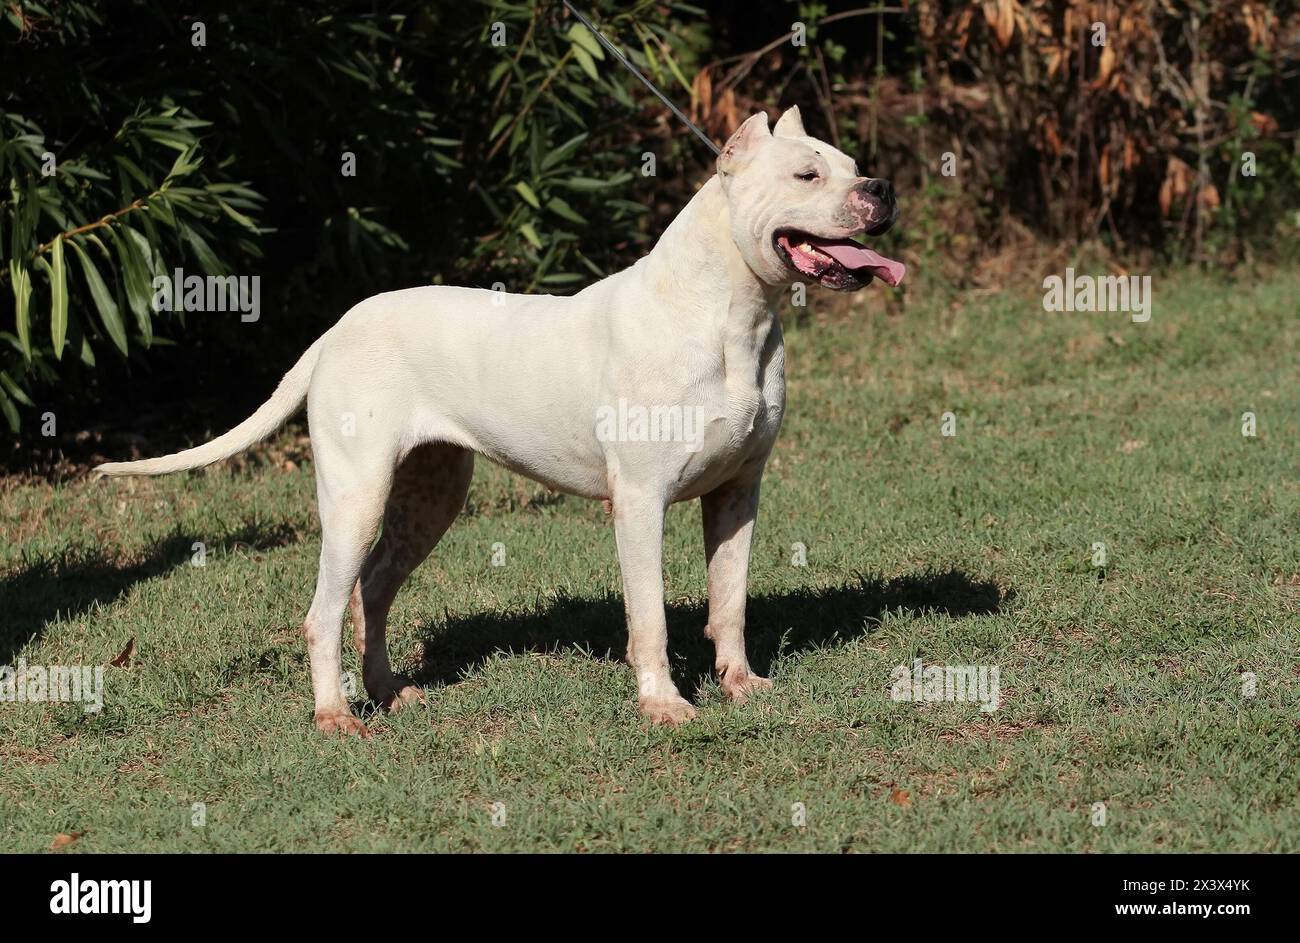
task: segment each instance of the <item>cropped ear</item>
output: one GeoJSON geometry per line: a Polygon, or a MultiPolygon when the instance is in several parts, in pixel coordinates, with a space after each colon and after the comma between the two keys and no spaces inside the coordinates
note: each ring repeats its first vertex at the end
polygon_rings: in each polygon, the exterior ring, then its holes
{"type": "Polygon", "coordinates": [[[741,168],[771,137],[766,113],[759,112],[746,119],[727,141],[717,159],[717,169],[724,177],[741,168]]]}
{"type": "Polygon", "coordinates": [[[774,136],[783,137],[803,137],[807,135],[802,122],[799,107],[795,104],[784,112],[773,129],[774,136]]]}

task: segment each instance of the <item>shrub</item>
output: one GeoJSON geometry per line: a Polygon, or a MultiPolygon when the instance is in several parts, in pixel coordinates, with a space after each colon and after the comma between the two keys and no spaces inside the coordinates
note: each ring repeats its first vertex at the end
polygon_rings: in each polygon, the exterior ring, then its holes
{"type": "MultiPolygon", "coordinates": [[[[660,167],[672,166],[678,131],[638,108],[648,94],[557,2],[436,4],[411,2],[345,3],[329,14],[306,6],[237,0],[182,18],[144,0],[101,5],[16,2],[5,13],[6,95],[0,111],[0,171],[8,185],[0,199],[0,277],[14,297],[13,315],[0,337],[0,410],[15,430],[35,384],[56,384],[109,358],[136,358],[184,333],[188,344],[216,329],[151,309],[150,279],[186,263],[209,275],[260,268],[275,274],[281,294],[276,310],[338,313],[334,301],[416,281],[503,282],[512,290],[565,291],[612,268],[647,241],[644,192],[660,181],[641,174],[643,152],[654,149],[660,167]],[[340,172],[345,152],[355,159],[355,177],[340,172]]],[[[682,86],[706,40],[695,10],[685,7],[598,0],[585,10],[659,83],[682,86]]],[[[320,323],[299,314],[277,336],[319,333],[320,323]]]]}

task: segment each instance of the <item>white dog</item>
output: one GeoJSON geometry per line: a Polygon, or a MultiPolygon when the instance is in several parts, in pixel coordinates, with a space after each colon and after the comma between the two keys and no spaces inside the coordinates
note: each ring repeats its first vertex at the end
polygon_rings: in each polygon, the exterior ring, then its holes
{"type": "Polygon", "coordinates": [[[769,131],[766,114],[754,114],[732,135],[717,159],[717,174],[701,188],[644,259],[570,297],[518,295],[455,287],[421,287],[381,294],[358,304],[307,350],[263,406],[231,431],[201,446],[162,458],[98,466],[104,475],[155,475],[199,467],[234,455],[270,434],[307,401],[323,536],[317,589],[304,625],[310,655],[316,726],[323,732],[365,733],[341,687],[341,630],[349,601],[367,692],[392,709],[420,698],[420,691],[392,673],[386,645],[386,617],[400,585],[430,552],[464,505],[476,453],[556,490],[611,502],[629,629],[627,659],[637,673],[640,711],[656,723],[678,724],[695,716],[669,677],[661,554],[665,509],[674,502],[701,498],[708,568],[708,627],[723,690],[736,701],[771,683],[750,671],[744,641],[747,571],[762,473],[784,411],[784,349],[776,302],[795,280],[805,278],[838,290],[858,290],[876,277],[898,285],[905,268],[848,238],[885,232],[898,214],[889,182],[860,176],[852,158],[807,134],[794,107],[769,131]],[[634,418],[611,434],[607,420],[615,409],[634,418]],[[699,418],[689,436],[677,419],[684,407],[699,418]]]}

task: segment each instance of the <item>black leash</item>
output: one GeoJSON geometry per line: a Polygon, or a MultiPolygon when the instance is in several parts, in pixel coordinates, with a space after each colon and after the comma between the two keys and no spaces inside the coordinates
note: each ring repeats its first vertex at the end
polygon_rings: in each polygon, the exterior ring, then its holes
{"type": "Polygon", "coordinates": [[[597,39],[616,59],[630,71],[706,144],[716,156],[720,153],[719,147],[697,126],[663,93],[643,74],[580,12],[567,0],[563,0],[564,5],[597,39]]]}

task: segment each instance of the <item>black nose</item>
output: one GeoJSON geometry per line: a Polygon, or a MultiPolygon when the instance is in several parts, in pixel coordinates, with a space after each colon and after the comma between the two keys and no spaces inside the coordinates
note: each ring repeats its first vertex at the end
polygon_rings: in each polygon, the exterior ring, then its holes
{"type": "Polygon", "coordinates": [[[864,183],[864,188],[867,193],[874,196],[887,203],[894,199],[894,191],[891,182],[882,178],[870,178],[864,183]]]}

